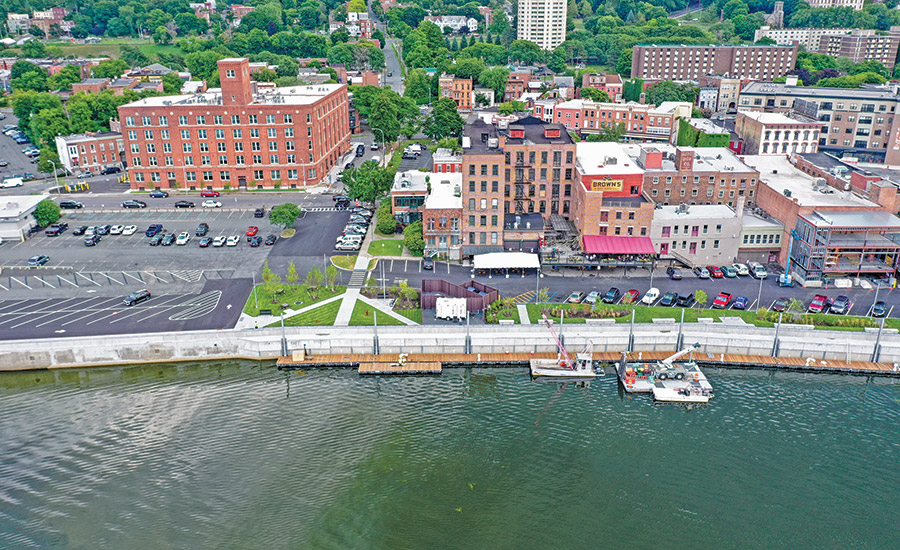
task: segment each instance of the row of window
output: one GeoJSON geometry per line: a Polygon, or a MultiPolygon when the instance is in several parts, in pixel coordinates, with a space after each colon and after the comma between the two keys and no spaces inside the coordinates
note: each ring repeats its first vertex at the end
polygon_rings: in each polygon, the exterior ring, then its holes
{"type": "MultiPolygon", "coordinates": [[[[699,189],[691,189],[691,197],[699,197],[699,189]]],[[[712,188],[707,188],[706,193],[706,197],[713,197],[714,191],[712,188]]],[[[651,197],[658,197],[658,189],[651,189],[651,197]]],[[[664,197],[671,197],[671,189],[664,189],[664,197]]],[[[720,199],[725,197],[724,190],[719,190],[717,196],[720,199]]],[[[751,189],[746,195],[750,198],[754,198],[754,190],[751,189]]],[[[680,191],[680,197],[686,197],[686,189],[682,188],[680,191]]],[[[745,190],[743,189],[738,189],[738,196],[745,196],[745,190]]],[[[729,198],[735,198],[735,190],[729,190],[729,198]]]]}
{"type": "MultiPolygon", "coordinates": [[[[209,139],[209,134],[207,129],[198,129],[196,136],[198,140],[205,140],[209,139]]],[[[269,139],[277,139],[279,135],[277,128],[268,128],[265,134],[269,139]]],[[[215,129],[214,134],[215,138],[219,140],[226,140],[226,133],[224,129],[215,129]]],[[[187,129],[181,129],[180,134],[181,140],[192,140],[191,131],[187,129]]],[[[250,138],[255,139],[260,139],[260,128],[251,128],[248,133],[250,138]]],[[[171,135],[170,130],[164,129],[160,131],[160,139],[166,141],[171,139],[171,135]]],[[[243,139],[243,129],[232,129],[232,139],[243,139]]],[[[291,138],[295,137],[294,128],[285,128],[283,138],[291,138]]],[[[155,139],[155,135],[154,130],[144,130],[144,139],[149,140],[155,139]]],[[[128,139],[135,142],[138,138],[138,132],[135,130],[128,130],[128,139]]],[[[307,137],[312,137],[312,126],[307,129],[307,137]]]]}
{"type": "Polygon", "coordinates": [[[743,234],[743,245],[754,244],[780,244],[780,234],[743,234]]]}
{"type": "MultiPolygon", "coordinates": [[[[183,153],[193,153],[193,144],[189,142],[183,142],[181,148],[183,153]]],[[[130,152],[133,154],[141,154],[140,143],[130,143],[130,152]]],[[[228,152],[227,142],[216,142],[216,150],[219,152],[228,152]]],[[[210,152],[209,142],[202,142],[198,144],[198,152],[210,152]]],[[[267,142],[267,152],[278,152],[278,142],[267,142]]],[[[146,152],[152,154],[157,152],[157,147],[155,143],[146,143],[146,152]]],[[[290,151],[295,151],[295,141],[290,140],[285,142],[285,150],[290,151]]],[[[244,152],[244,142],[233,142],[235,152],[244,152]]],[[[251,151],[257,152],[261,151],[261,142],[250,142],[251,151]]],[[[172,144],[167,142],[162,144],[162,152],[167,153],[172,153],[172,144]]],[[[312,141],[308,141],[308,147],[311,152],[312,149],[312,141]]]]}
{"type": "MultiPolygon", "coordinates": [[[[212,115],[209,118],[213,125],[223,125],[226,119],[226,115],[212,115]]],[[[240,114],[230,115],[230,125],[240,125],[245,123],[240,114]]],[[[178,126],[185,126],[190,125],[189,116],[180,114],[177,118],[178,126]]],[[[260,115],[247,115],[246,124],[254,125],[259,124],[260,115]]],[[[152,120],[151,116],[144,115],[140,117],[141,126],[153,126],[152,120]]],[[[196,125],[207,125],[207,115],[196,115],[194,119],[196,125]]],[[[169,125],[168,116],[161,115],[157,117],[157,125],[165,127],[169,125]]],[[[265,124],[276,124],[276,118],[275,114],[264,114],[265,124]]],[[[281,123],[286,124],[293,124],[293,114],[284,114],[281,118],[281,123]]],[[[136,126],[136,116],[128,116],[126,119],[126,126],[132,127],[136,126]]],[[[311,123],[311,115],[307,113],[307,124],[311,123]]]]}
{"type": "MultiPolygon", "coordinates": [[[[209,182],[214,181],[214,171],[210,170],[200,172],[201,181],[209,182]]],[[[194,171],[186,171],[183,176],[187,182],[194,182],[198,181],[198,173],[194,171]]],[[[227,182],[231,181],[231,172],[227,170],[218,171],[219,181],[223,182],[227,182]]],[[[292,180],[299,179],[299,172],[296,168],[283,171],[287,174],[287,179],[292,180]]],[[[267,172],[271,180],[281,180],[282,170],[275,169],[267,172]]],[[[266,170],[253,170],[253,178],[256,180],[262,180],[266,179],[266,170]]],[[[153,171],[148,173],[150,182],[161,182],[161,172],[153,171]]],[[[145,173],[136,171],[133,175],[136,182],[142,183],[146,181],[145,173]]],[[[167,181],[177,181],[176,172],[166,172],[167,181]]],[[[309,169],[307,172],[307,179],[315,179],[316,175],[316,169],[309,169]]]]}
{"type": "MultiPolygon", "coordinates": [[[[234,155],[234,162],[230,162],[227,155],[219,155],[217,158],[217,166],[240,165],[238,166],[247,165],[245,155],[234,155]]],[[[174,156],[163,156],[163,165],[168,166],[195,166],[194,157],[191,155],[182,156],[183,164],[178,164],[174,163],[174,156]]],[[[277,154],[269,154],[267,164],[274,165],[280,164],[281,157],[277,154]]],[[[209,155],[201,155],[199,165],[204,166],[212,165],[212,159],[214,158],[209,155]]],[[[258,153],[251,156],[251,164],[258,165],[263,164],[264,157],[258,153]]],[[[137,156],[131,157],[131,164],[138,167],[144,166],[143,157],[137,156]]],[[[147,156],[147,166],[159,166],[159,160],[157,156],[147,156]]],[[[297,158],[295,154],[287,154],[285,164],[298,164],[297,158]]],[[[309,163],[315,162],[313,154],[308,154],[309,163]]]]}
{"type": "MultiPolygon", "coordinates": [[[[689,254],[696,254],[698,242],[681,241],[681,250],[688,250],[688,243],[690,246],[689,254]]],[[[660,243],[660,254],[666,254],[669,252],[669,243],[660,243]]],[[[678,241],[672,241],[671,246],[671,250],[675,251],[678,247],[678,241]]],[[[719,240],[713,240],[713,249],[718,249],[720,242],[719,240]]],[[[702,240],[699,247],[701,250],[706,248],[706,240],[702,240]]]]}
{"type": "MultiPolygon", "coordinates": [[[[608,235],[608,227],[603,226],[599,228],[599,235],[608,235]]],[[[626,235],[630,236],[634,235],[634,228],[630,226],[626,228],[626,235]]],[[[647,232],[647,227],[640,227],[640,236],[646,236],[647,232]]],[[[621,227],[614,227],[613,234],[616,235],[621,235],[621,227]]]]}
{"type": "MultiPolygon", "coordinates": [[[[740,187],[746,187],[747,182],[747,178],[740,178],[740,187]]],[[[664,179],[666,184],[671,184],[673,180],[673,176],[668,176],[664,179]]],[[[715,184],[715,176],[708,176],[708,184],[715,184]]],[[[700,184],[700,176],[694,176],[693,181],[694,184],[700,184]]],[[[658,184],[660,179],[659,177],[652,177],[652,184],[658,184]]],[[[737,183],[737,178],[732,178],[730,183],[733,188],[737,183]]],[[[720,181],[720,186],[725,186],[727,180],[723,177],[720,181]]],[[[750,186],[755,186],[755,178],[750,178],[750,186]]],[[[681,176],[682,183],[687,183],[687,176],[681,176]]]]}

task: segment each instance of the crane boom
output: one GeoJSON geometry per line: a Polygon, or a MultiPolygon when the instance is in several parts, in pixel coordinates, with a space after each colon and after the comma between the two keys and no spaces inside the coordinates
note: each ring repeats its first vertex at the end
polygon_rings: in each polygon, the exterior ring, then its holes
{"type": "Polygon", "coordinates": [[[569,357],[564,347],[552,327],[552,324],[545,314],[542,313],[542,317],[557,346],[558,349],[565,361],[565,367],[572,369],[573,367],[573,361],[569,357]]]}
{"type": "Polygon", "coordinates": [[[682,350],[662,360],[661,363],[668,367],[672,367],[673,362],[678,359],[687,354],[700,347],[700,343],[696,343],[691,346],[689,346],[682,350]]]}

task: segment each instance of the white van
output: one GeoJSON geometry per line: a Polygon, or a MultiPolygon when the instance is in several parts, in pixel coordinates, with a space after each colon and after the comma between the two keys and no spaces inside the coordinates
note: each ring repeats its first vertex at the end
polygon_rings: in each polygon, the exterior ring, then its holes
{"type": "Polygon", "coordinates": [[[0,184],[0,188],[12,188],[24,186],[24,182],[22,178],[6,178],[0,184]]]}

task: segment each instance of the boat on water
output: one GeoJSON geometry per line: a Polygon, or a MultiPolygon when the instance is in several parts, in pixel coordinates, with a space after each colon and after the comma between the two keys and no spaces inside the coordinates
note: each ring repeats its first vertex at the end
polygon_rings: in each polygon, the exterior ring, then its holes
{"type": "Polygon", "coordinates": [[[572,357],[568,354],[552,327],[550,320],[545,315],[541,315],[556,344],[558,352],[556,359],[530,359],[531,376],[536,377],[542,377],[568,379],[585,379],[601,377],[605,374],[603,369],[593,361],[593,342],[589,342],[583,351],[572,357]]]}
{"type": "Polygon", "coordinates": [[[700,344],[694,344],[664,359],[657,361],[629,361],[625,352],[617,366],[617,374],[626,391],[630,393],[652,393],[654,401],[681,403],[707,403],[713,396],[712,388],[704,374],[691,356],[687,361],[675,363],[681,358],[692,353],[700,344]]]}

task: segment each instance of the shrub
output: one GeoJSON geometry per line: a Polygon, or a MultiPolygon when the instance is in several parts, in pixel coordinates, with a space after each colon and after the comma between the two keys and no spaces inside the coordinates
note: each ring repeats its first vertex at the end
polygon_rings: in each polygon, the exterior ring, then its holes
{"type": "Polygon", "coordinates": [[[392,205],[390,199],[385,199],[380,204],[376,212],[376,227],[377,231],[383,234],[393,234],[396,223],[392,213],[392,205]]]}

